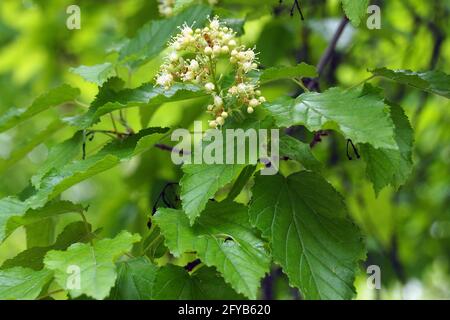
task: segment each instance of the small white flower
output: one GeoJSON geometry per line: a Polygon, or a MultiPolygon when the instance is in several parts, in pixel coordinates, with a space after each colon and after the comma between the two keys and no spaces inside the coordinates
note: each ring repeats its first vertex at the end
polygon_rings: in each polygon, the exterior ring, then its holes
{"type": "Polygon", "coordinates": [[[249,101],[249,106],[251,107],[255,107],[259,105],[260,104],[259,100],[258,100],[254,98],[249,101]]]}
{"type": "Polygon", "coordinates": [[[214,99],[214,105],[217,107],[222,107],[223,105],[223,99],[219,96],[215,96],[214,99]]]}
{"type": "Polygon", "coordinates": [[[225,54],[229,52],[229,47],[225,45],[226,46],[222,46],[221,48],[221,52],[225,54]]]}
{"type": "Polygon", "coordinates": [[[156,82],[159,85],[166,87],[170,86],[173,80],[173,76],[170,74],[166,73],[162,73],[157,77],[156,82]]]}
{"type": "Polygon", "coordinates": [[[221,113],[221,117],[225,119],[228,117],[228,113],[224,111],[224,112],[221,113]]]}
{"type": "Polygon", "coordinates": [[[254,110],[252,107],[248,107],[247,109],[247,113],[251,114],[252,112],[253,114],[254,110]]]}
{"type": "Polygon", "coordinates": [[[265,97],[261,96],[260,98],[259,96],[259,101],[262,103],[266,102],[266,101],[265,97]]]}
{"type": "Polygon", "coordinates": [[[215,30],[219,29],[220,25],[219,21],[215,18],[210,22],[210,28],[214,30],[215,30]]]}
{"type": "Polygon", "coordinates": [[[172,63],[173,62],[177,61],[179,57],[177,53],[175,52],[171,52],[169,55],[169,59],[172,63]]]}
{"type": "Polygon", "coordinates": [[[191,60],[190,63],[189,67],[192,71],[196,71],[199,70],[199,63],[195,60],[191,60]]]}
{"type": "Polygon", "coordinates": [[[215,85],[213,83],[209,82],[205,84],[205,89],[209,92],[211,92],[215,89],[215,85]]]}

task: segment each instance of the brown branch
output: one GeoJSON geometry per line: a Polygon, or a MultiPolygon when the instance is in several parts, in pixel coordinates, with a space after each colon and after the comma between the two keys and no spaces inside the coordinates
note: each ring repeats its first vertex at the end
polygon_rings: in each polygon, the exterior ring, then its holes
{"type": "MultiPolygon", "coordinates": [[[[322,56],[317,65],[317,71],[320,78],[326,66],[332,59],[335,53],[336,47],[339,40],[344,32],[345,28],[349,21],[349,20],[345,15],[342,19],[339,25],[328,46],[324,52],[322,56]]],[[[319,91],[318,78],[308,81],[307,88],[311,90],[319,91]]]]}

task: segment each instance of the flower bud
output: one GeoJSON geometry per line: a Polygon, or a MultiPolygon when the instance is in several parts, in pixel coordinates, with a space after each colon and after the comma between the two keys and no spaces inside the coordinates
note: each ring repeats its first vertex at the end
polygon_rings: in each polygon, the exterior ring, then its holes
{"type": "Polygon", "coordinates": [[[228,113],[224,111],[221,113],[221,117],[225,119],[228,117],[228,113]]]}
{"type": "Polygon", "coordinates": [[[248,107],[247,109],[247,113],[251,114],[252,112],[253,114],[254,110],[252,107],[248,107]]]}
{"type": "Polygon", "coordinates": [[[204,50],[204,53],[207,55],[211,55],[213,53],[213,49],[211,47],[207,46],[204,50]]]}
{"type": "Polygon", "coordinates": [[[224,118],[219,116],[219,117],[216,118],[216,123],[219,125],[223,125],[224,123],[224,118]]]}
{"type": "Polygon", "coordinates": [[[215,96],[214,99],[214,105],[217,107],[221,107],[223,104],[223,99],[219,96],[215,96]]]}
{"type": "Polygon", "coordinates": [[[215,88],[214,84],[210,82],[209,82],[205,84],[205,89],[210,92],[214,90],[215,88]]]}
{"type": "Polygon", "coordinates": [[[255,107],[259,105],[260,104],[258,100],[254,98],[250,100],[249,105],[251,107],[255,107]]]}

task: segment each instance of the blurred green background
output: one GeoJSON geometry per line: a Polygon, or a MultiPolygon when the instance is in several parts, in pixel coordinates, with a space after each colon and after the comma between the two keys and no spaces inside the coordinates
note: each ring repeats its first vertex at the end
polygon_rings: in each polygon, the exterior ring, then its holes
{"type": "MultiPolygon", "coordinates": [[[[376,197],[370,182],[365,178],[363,161],[348,161],[345,152],[345,140],[336,134],[326,137],[314,150],[315,155],[327,164],[325,176],[345,197],[351,213],[366,235],[368,258],[356,280],[357,299],[450,299],[450,103],[443,97],[430,95],[383,80],[373,80],[384,89],[387,97],[403,106],[415,130],[414,170],[408,182],[399,191],[387,187],[376,197]],[[368,289],[366,269],[368,265],[380,265],[382,284],[381,290],[368,289]]],[[[97,64],[117,59],[116,49],[148,21],[161,18],[156,0],[52,0],[1,0],[0,5],[0,115],[12,107],[26,107],[38,95],[59,84],[66,83],[81,89],[81,104],[89,104],[98,92],[97,86],[70,72],[71,67],[97,64]],[[67,6],[75,4],[81,7],[81,30],[67,30],[67,6]]],[[[321,88],[336,86],[350,87],[371,75],[366,70],[381,67],[419,71],[435,69],[450,73],[450,0],[386,0],[370,2],[381,6],[382,26],[381,30],[368,30],[364,24],[358,28],[347,26],[336,53],[321,78],[321,88]]],[[[262,66],[291,65],[302,61],[316,65],[343,15],[339,0],[301,0],[305,21],[301,21],[297,11],[292,18],[289,13],[293,1],[264,0],[252,1],[222,0],[216,6],[217,12],[238,18],[245,18],[243,41],[247,46],[256,46],[262,66]]],[[[108,237],[125,228],[131,231],[145,232],[147,219],[156,198],[166,183],[180,179],[180,169],[172,164],[169,153],[155,148],[130,162],[79,184],[64,192],[62,198],[90,205],[88,219],[108,237]]],[[[66,105],[50,110],[0,135],[0,197],[19,193],[26,188],[30,177],[45,160],[51,146],[70,137],[76,129],[59,125],[54,119],[74,112],[74,105],[66,105]],[[22,157],[17,157],[18,150],[25,152],[22,157]]],[[[187,102],[162,105],[154,112],[133,107],[127,111],[128,121],[135,130],[148,126],[189,126],[193,120],[205,118],[203,100],[192,100],[187,102]]],[[[123,67],[115,70],[130,88],[153,80],[161,61],[160,56],[138,67],[123,67]]],[[[19,229],[7,241],[0,245],[0,264],[26,248],[25,232],[19,229]]],[[[275,289],[273,298],[290,299],[298,297],[278,270],[271,273],[275,289]]],[[[281,95],[295,95],[297,88],[293,82],[280,82],[263,88],[263,93],[269,100],[281,95]]],[[[50,242],[71,217],[59,220],[56,229],[47,236],[50,242]]],[[[88,152],[96,151],[106,140],[95,139],[88,152]]]]}

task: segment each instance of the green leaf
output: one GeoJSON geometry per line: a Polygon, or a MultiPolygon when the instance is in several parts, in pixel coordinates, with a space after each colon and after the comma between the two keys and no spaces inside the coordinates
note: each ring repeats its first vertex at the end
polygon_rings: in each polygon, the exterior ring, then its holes
{"type": "Polygon", "coordinates": [[[95,175],[110,169],[122,162],[128,160],[152,147],[156,141],[162,137],[162,133],[168,132],[166,128],[149,128],[122,140],[115,140],[107,145],[101,150],[92,156],[82,160],[73,161],[58,169],[55,168],[45,175],[40,183],[40,189],[34,192],[30,197],[23,201],[18,200],[17,198],[11,197],[0,199],[0,239],[3,239],[9,233],[5,233],[5,227],[9,219],[14,216],[22,216],[30,209],[38,209],[67,189],[76,184],[95,175]]]}
{"type": "Polygon", "coordinates": [[[9,219],[12,217],[22,215],[26,212],[27,208],[26,204],[14,197],[7,197],[0,200],[0,243],[8,234],[9,236],[10,231],[5,230],[9,219]]]}
{"type": "Polygon", "coordinates": [[[20,144],[11,154],[8,159],[0,159],[0,174],[4,173],[8,169],[14,165],[18,162],[36,147],[38,146],[63,127],[64,125],[60,120],[56,120],[50,124],[43,130],[33,137],[24,143],[20,144]]]}
{"type": "Polygon", "coordinates": [[[196,6],[192,6],[176,16],[163,20],[154,20],[143,26],[138,32],[135,37],[131,39],[127,44],[122,47],[119,53],[119,60],[123,63],[131,63],[133,66],[142,64],[160,53],[165,47],[170,38],[179,32],[178,28],[185,23],[194,28],[201,26],[207,19],[211,12],[210,6],[198,5],[196,6]]]}
{"type": "Polygon", "coordinates": [[[213,268],[202,267],[191,275],[181,267],[171,265],[167,265],[159,270],[155,283],[154,294],[154,299],[165,300],[225,300],[244,299],[244,297],[238,294],[229,287],[217,273],[213,268]]]}
{"type": "Polygon", "coordinates": [[[131,250],[133,243],[138,242],[141,237],[137,234],[132,235],[126,231],[122,231],[119,235],[112,239],[104,239],[100,240],[93,245],[79,243],[72,245],[65,251],[49,251],[45,257],[44,262],[47,269],[53,270],[55,274],[55,278],[59,285],[69,292],[72,298],[76,298],[83,294],[100,300],[108,296],[110,289],[114,286],[116,278],[116,266],[114,262],[122,255],[131,250]],[[80,271],[80,288],[67,288],[69,278],[72,274],[67,272],[71,266],[77,266],[80,271]]]}
{"type": "Polygon", "coordinates": [[[86,66],[82,65],[78,67],[74,68],[70,68],[71,72],[80,76],[87,81],[94,83],[100,86],[105,82],[106,82],[108,78],[112,77],[115,73],[113,64],[109,62],[104,63],[91,66],[86,66]]]}
{"type": "Polygon", "coordinates": [[[269,239],[274,260],[281,265],[292,285],[300,289],[305,299],[350,299],[354,293],[353,283],[358,261],[364,257],[364,248],[357,228],[348,217],[346,207],[341,197],[330,184],[319,175],[311,172],[303,171],[285,178],[279,175],[275,176],[260,176],[256,178],[253,194],[253,198],[249,211],[251,222],[262,231],[264,237],[269,239]]]}
{"type": "Polygon", "coordinates": [[[52,170],[42,179],[39,190],[25,201],[28,207],[33,208],[38,208],[72,186],[95,175],[110,169],[122,162],[126,161],[150,148],[162,137],[162,133],[167,132],[167,129],[157,128],[149,128],[122,140],[116,140],[110,143],[94,155],[83,160],[77,160],[67,164],[61,168],[52,170]]]}
{"type": "Polygon", "coordinates": [[[46,286],[51,280],[53,276],[53,272],[47,270],[37,271],[30,269],[19,267],[4,270],[0,270],[0,300],[31,300],[37,298],[41,292],[44,286],[46,286]]]}
{"type": "Polygon", "coordinates": [[[191,225],[194,223],[196,218],[201,214],[207,203],[215,194],[219,189],[232,181],[246,165],[211,164],[187,164],[182,167],[184,174],[180,181],[182,206],[184,211],[189,218],[191,225]]]}
{"type": "Polygon", "coordinates": [[[299,78],[303,78],[305,77],[310,78],[314,78],[318,76],[317,71],[315,67],[302,62],[295,66],[289,66],[275,67],[269,68],[263,71],[260,77],[261,84],[281,79],[299,78]]]}
{"type": "Polygon", "coordinates": [[[116,300],[151,300],[153,296],[154,284],[158,271],[158,267],[151,263],[145,257],[140,257],[118,263],[118,268],[116,285],[111,292],[110,298],[116,300]]]}
{"type": "Polygon", "coordinates": [[[144,107],[146,108],[155,107],[163,103],[190,99],[205,96],[206,92],[199,87],[189,84],[175,84],[168,90],[158,86],[148,83],[134,89],[127,89],[116,91],[109,86],[108,82],[101,88],[99,93],[89,109],[86,113],[75,117],[71,117],[64,119],[70,124],[85,129],[93,125],[98,122],[101,116],[121,109],[133,107],[144,107]]]}
{"type": "Polygon", "coordinates": [[[365,144],[361,145],[361,155],[366,163],[366,171],[367,175],[372,182],[376,195],[386,186],[390,184],[395,188],[397,188],[406,182],[412,171],[413,162],[412,157],[412,151],[414,139],[414,135],[413,130],[406,115],[401,107],[394,104],[390,104],[391,110],[391,116],[394,122],[395,128],[396,141],[400,150],[384,149],[385,148],[376,149],[369,145],[365,144]]]}
{"type": "MultiPolygon", "coordinates": [[[[6,224],[6,230],[5,232],[6,236],[10,235],[13,231],[22,226],[28,226],[28,225],[44,223],[45,221],[50,219],[56,216],[68,213],[81,213],[86,209],[82,206],[68,201],[54,201],[45,205],[44,207],[33,210],[33,209],[28,210],[25,214],[19,214],[15,216],[10,217],[6,224]]],[[[19,206],[19,209],[23,209],[23,207],[19,206]]]]}
{"type": "Polygon", "coordinates": [[[392,70],[385,68],[380,68],[371,71],[374,75],[384,77],[393,81],[406,85],[431,93],[443,96],[450,100],[450,75],[440,71],[416,72],[408,70],[392,70]]]}
{"type": "Polygon", "coordinates": [[[64,84],[43,94],[36,99],[29,108],[11,108],[4,114],[0,118],[0,133],[5,131],[30,118],[38,114],[51,107],[59,105],[65,102],[74,100],[80,93],[79,89],[64,84]]]}
{"type": "Polygon", "coordinates": [[[34,187],[39,188],[42,179],[47,173],[53,169],[61,168],[62,167],[77,157],[81,152],[83,141],[83,132],[78,130],[73,137],[63,142],[52,147],[49,152],[47,159],[44,164],[40,166],[36,174],[31,178],[31,182],[34,187]]]}
{"type": "Polygon", "coordinates": [[[265,104],[264,107],[271,112],[278,126],[289,127],[295,125],[303,125],[312,131],[316,131],[324,129],[334,129],[338,130],[347,138],[352,139],[354,143],[368,143],[376,148],[399,149],[394,138],[394,127],[389,115],[388,107],[378,95],[369,92],[354,90],[344,90],[337,88],[333,88],[321,93],[304,93],[295,99],[285,100],[277,103],[265,104]]]}
{"type": "Polygon", "coordinates": [[[247,166],[243,169],[234,183],[228,195],[227,194],[227,199],[232,200],[236,198],[241,192],[247,184],[250,179],[253,175],[256,169],[256,165],[250,165],[248,166],[247,166]]]}
{"type": "Polygon", "coordinates": [[[190,226],[189,221],[183,211],[165,208],[160,208],[154,218],[155,223],[159,226],[164,237],[168,248],[177,257],[183,253],[195,251],[203,263],[208,266],[214,266],[222,275],[226,282],[230,284],[234,290],[252,299],[256,299],[261,279],[268,271],[270,260],[264,247],[264,243],[255,233],[248,221],[247,210],[245,206],[233,202],[228,201],[219,203],[210,202],[194,226],[190,226]]]}
{"type": "Polygon", "coordinates": [[[369,6],[369,0],[342,0],[342,2],[343,8],[347,16],[355,27],[359,26],[366,15],[368,6],[369,6]]]}
{"type": "Polygon", "coordinates": [[[287,135],[283,135],[285,136],[280,137],[279,144],[279,148],[280,156],[286,156],[293,160],[300,162],[306,169],[319,172],[322,170],[323,166],[321,162],[315,158],[311,151],[311,149],[309,145],[300,141],[299,140],[287,135]]]}
{"type": "Polygon", "coordinates": [[[93,239],[94,235],[90,233],[91,227],[83,222],[81,221],[76,221],[66,226],[62,232],[58,236],[54,244],[50,246],[42,247],[35,247],[23,251],[13,258],[5,261],[0,269],[6,269],[19,266],[29,268],[36,270],[41,270],[44,266],[43,260],[47,252],[53,250],[66,250],[71,244],[80,242],[85,243],[93,239]]]}

